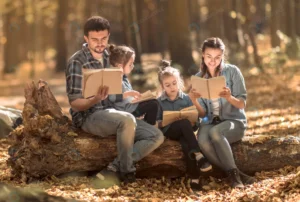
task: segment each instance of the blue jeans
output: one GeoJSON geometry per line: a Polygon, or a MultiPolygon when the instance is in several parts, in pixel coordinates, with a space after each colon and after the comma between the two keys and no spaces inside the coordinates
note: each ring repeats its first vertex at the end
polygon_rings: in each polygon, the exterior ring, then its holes
{"type": "Polygon", "coordinates": [[[211,163],[219,167],[225,171],[232,169],[237,168],[235,163],[230,144],[241,140],[244,135],[246,130],[241,122],[233,120],[227,120],[215,125],[214,124],[202,125],[199,130],[197,136],[198,134],[198,141],[200,148],[204,155],[209,161],[211,163]]]}
{"type": "Polygon", "coordinates": [[[89,116],[82,126],[82,129],[86,132],[102,137],[106,137],[110,135],[116,135],[117,139],[117,147],[118,155],[116,159],[112,163],[118,171],[126,173],[135,171],[134,163],[140,160],[149,154],[162,144],[164,140],[164,137],[161,131],[153,126],[148,124],[141,120],[137,120],[133,115],[127,112],[120,111],[113,109],[108,109],[104,110],[100,110],[95,112],[89,116]]]}

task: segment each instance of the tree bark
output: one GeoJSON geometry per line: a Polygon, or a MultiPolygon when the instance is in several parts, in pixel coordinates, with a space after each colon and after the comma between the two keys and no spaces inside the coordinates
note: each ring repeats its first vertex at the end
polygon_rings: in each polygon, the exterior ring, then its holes
{"type": "MultiPolygon", "coordinates": [[[[25,100],[23,115],[24,125],[18,128],[11,133],[9,137],[12,145],[9,149],[9,156],[8,163],[12,169],[12,173],[23,181],[27,182],[33,179],[38,179],[70,172],[89,171],[99,170],[103,168],[116,157],[117,153],[115,136],[111,136],[106,138],[102,138],[85,133],[79,130],[75,131],[71,128],[70,120],[64,116],[48,85],[44,81],[39,81],[39,88],[33,83],[29,84],[25,89],[25,100]]],[[[291,136],[286,138],[282,137],[273,138],[269,136],[264,136],[257,139],[249,137],[244,138],[244,140],[232,145],[234,156],[238,167],[243,171],[249,173],[253,173],[257,171],[277,169],[287,165],[300,166],[300,137],[291,136]]],[[[159,177],[164,176],[170,178],[182,176],[185,172],[185,165],[180,145],[177,141],[166,140],[162,145],[148,156],[137,163],[137,177],[159,177]]]]}

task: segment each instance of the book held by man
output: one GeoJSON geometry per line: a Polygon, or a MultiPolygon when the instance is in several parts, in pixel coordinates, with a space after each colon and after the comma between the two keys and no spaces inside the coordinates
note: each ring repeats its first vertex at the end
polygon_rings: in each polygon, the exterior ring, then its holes
{"type": "Polygon", "coordinates": [[[163,111],[163,119],[161,125],[162,123],[162,127],[166,126],[178,120],[183,119],[188,119],[191,123],[193,126],[198,120],[198,112],[195,106],[191,106],[183,109],[179,111],[163,111]]]}
{"type": "Polygon", "coordinates": [[[88,98],[96,95],[98,92],[100,86],[108,86],[109,88],[108,94],[122,94],[122,76],[123,74],[121,69],[115,68],[106,68],[104,69],[84,69],[82,70],[83,74],[83,80],[82,78],[83,86],[83,94],[84,98],[88,98]]]}
{"type": "Polygon", "coordinates": [[[202,98],[211,99],[215,99],[220,97],[219,95],[220,93],[223,89],[223,87],[226,87],[226,81],[224,76],[215,77],[208,79],[203,78],[196,76],[192,76],[191,78],[192,88],[196,90],[196,92],[200,93],[202,97],[202,98]]]}
{"type": "Polygon", "coordinates": [[[142,93],[140,98],[136,100],[132,100],[131,104],[132,103],[139,103],[144,101],[153,100],[151,99],[156,99],[156,93],[154,92],[152,92],[149,90],[145,92],[143,93],[142,93]]]}

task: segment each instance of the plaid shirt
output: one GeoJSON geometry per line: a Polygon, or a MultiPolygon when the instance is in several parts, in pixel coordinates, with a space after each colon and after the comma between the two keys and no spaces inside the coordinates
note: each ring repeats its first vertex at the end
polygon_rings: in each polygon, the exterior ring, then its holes
{"type": "MultiPolygon", "coordinates": [[[[80,98],[84,98],[82,94],[82,80],[83,78],[82,73],[82,68],[89,69],[98,69],[105,68],[109,67],[109,58],[108,52],[104,49],[103,58],[103,65],[98,60],[94,58],[88,48],[88,44],[84,43],[82,49],[78,51],[69,59],[67,67],[65,72],[66,76],[66,89],[68,98],[70,103],[75,100],[80,98]]],[[[75,111],[70,107],[70,112],[74,126],[80,128],[85,120],[87,116],[98,110],[103,110],[101,109],[107,108],[104,102],[100,102],[85,111],[75,111]]]]}

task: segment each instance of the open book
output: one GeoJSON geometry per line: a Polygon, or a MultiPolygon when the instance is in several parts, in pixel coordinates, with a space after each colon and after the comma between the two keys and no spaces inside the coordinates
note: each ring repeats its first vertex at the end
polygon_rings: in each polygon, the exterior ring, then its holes
{"type": "Polygon", "coordinates": [[[82,78],[83,86],[82,84],[83,90],[83,94],[84,98],[87,98],[93,96],[97,94],[100,86],[108,86],[109,90],[108,94],[122,94],[122,76],[123,74],[121,69],[111,68],[106,68],[104,69],[84,69],[82,70],[83,74],[83,80],[82,78]]]}
{"type": "Polygon", "coordinates": [[[183,109],[179,111],[163,111],[163,115],[162,126],[163,127],[172,123],[178,120],[179,119],[188,119],[191,123],[193,126],[198,120],[198,112],[195,106],[191,106],[183,109]]]}
{"type": "Polygon", "coordinates": [[[200,93],[203,98],[210,99],[214,99],[219,98],[219,94],[223,89],[223,87],[226,87],[226,81],[224,76],[215,77],[208,79],[203,78],[196,76],[192,76],[191,78],[192,88],[196,90],[196,92],[200,93]]]}
{"type": "Polygon", "coordinates": [[[137,100],[132,100],[131,104],[132,103],[138,103],[149,100],[154,99],[156,99],[156,93],[154,92],[152,92],[149,90],[141,94],[141,97],[137,100]]]}

